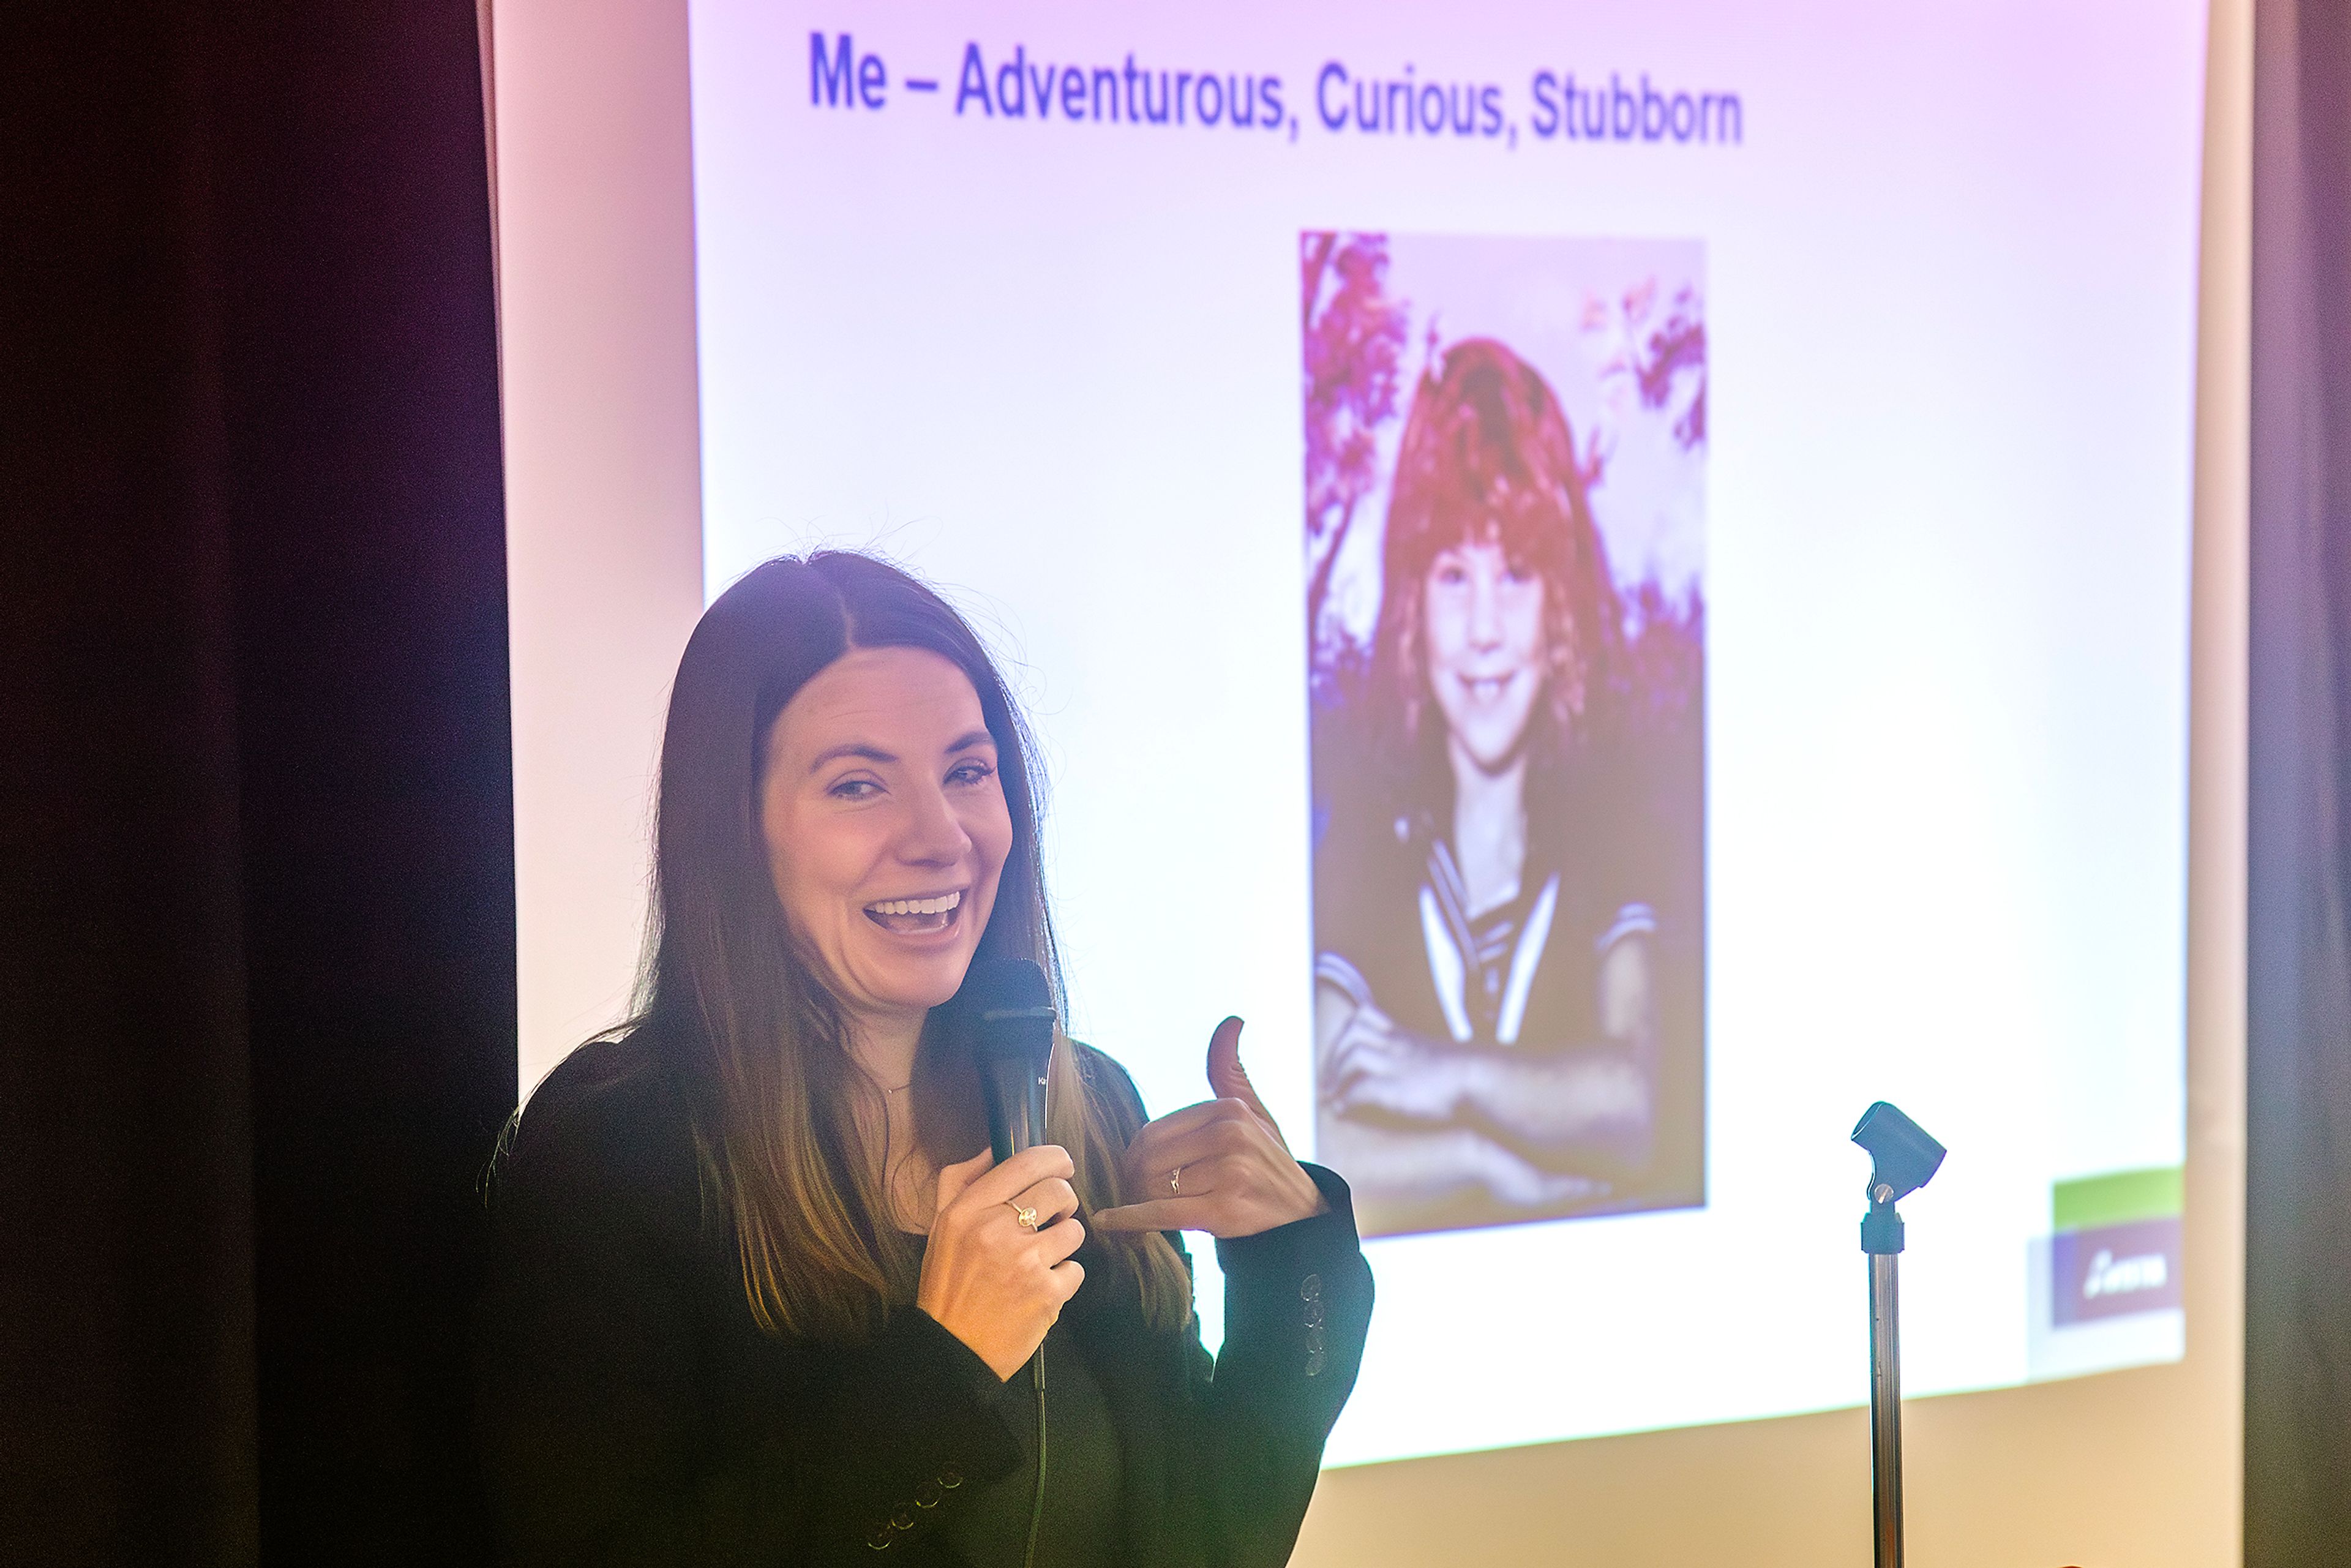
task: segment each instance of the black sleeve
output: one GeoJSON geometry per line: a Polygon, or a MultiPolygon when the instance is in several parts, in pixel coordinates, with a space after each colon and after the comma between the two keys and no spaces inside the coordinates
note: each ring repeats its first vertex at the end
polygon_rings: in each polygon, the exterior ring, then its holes
{"type": "MultiPolygon", "coordinates": [[[[1346,1182],[1328,1168],[1304,1164],[1328,1206],[1326,1212],[1253,1236],[1216,1242],[1226,1291],[1225,1338],[1213,1363],[1198,1338],[1196,1321],[1186,1331],[1184,1390],[1175,1470],[1186,1525],[1200,1542],[1202,1559],[1216,1568],[1275,1568],[1288,1562],[1318,1478],[1325,1441],[1357,1379],[1374,1301],[1373,1275],[1363,1254],[1346,1182]]],[[[1146,1114],[1130,1077],[1111,1059],[1089,1049],[1089,1078],[1120,1104],[1122,1131],[1130,1138],[1146,1114]]]]}
{"type": "Polygon", "coordinates": [[[735,1438],[716,1431],[694,1248],[706,1242],[691,1141],[664,1116],[646,1114],[643,1092],[535,1100],[493,1185],[495,1249],[476,1322],[478,1425],[486,1480],[501,1536],[501,1561],[512,1564],[815,1564],[869,1561],[869,1538],[894,1542],[923,1531],[958,1486],[989,1480],[1019,1463],[1018,1444],[985,1396],[994,1375],[978,1357],[923,1312],[901,1310],[872,1342],[845,1349],[803,1346],[818,1373],[792,1385],[806,1389],[804,1408],[778,1410],[759,1436],[735,1438]]]}
{"type": "MultiPolygon", "coordinates": [[[[1208,1493],[1205,1516],[1209,1562],[1236,1568],[1287,1563],[1315,1486],[1325,1441],[1357,1379],[1373,1305],[1374,1285],[1358,1239],[1349,1188],[1335,1173],[1311,1164],[1303,1166],[1330,1206],[1325,1213],[1254,1236],[1216,1243],[1226,1288],[1225,1336],[1205,1385],[1192,1383],[1202,1414],[1195,1468],[1208,1493]]],[[[1204,1350],[1195,1357],[1196,1369],[1207,1369],[1204,1350]]]]}

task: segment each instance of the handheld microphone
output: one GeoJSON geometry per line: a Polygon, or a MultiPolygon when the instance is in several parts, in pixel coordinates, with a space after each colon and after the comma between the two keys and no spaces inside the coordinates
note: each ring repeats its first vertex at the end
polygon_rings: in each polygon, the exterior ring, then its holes
{"type": "MultiPolygon", "coordinates": [[[[998,1165],[1025,1149],[1045,1142],[1048,1073],[1056,1017],[1045,975],[1038,964],[1025,959],[975,959],[959,991],[970,1025],[972,1049],[988,1118],[992,1150],[998,1165]]],[[[1048,1456],[1045,1347],[1041,1343],[1029,1364],[1035,1397],[1035,1471],[1023,1568],[1033,1566],[1040,1528],[1048,1456]]]]}
{"type": "Polygon", "coordinates": [[[1046,1142],[1046,1098],[1048,1073],[1056,1015],[1044,973],[1037,963],[1023,959],[976,959],[969,967],[962,990],[989,1125],[992,1150],[998,1164],[1029,1147],[1046,1142]]]}

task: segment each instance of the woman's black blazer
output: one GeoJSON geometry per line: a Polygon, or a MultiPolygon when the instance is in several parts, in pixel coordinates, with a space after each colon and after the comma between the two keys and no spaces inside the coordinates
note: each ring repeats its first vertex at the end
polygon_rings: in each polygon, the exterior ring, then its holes
{"type": "MultiPolygon", "coordinates": [[[[922,1311],[902,1307],[869,1342],[845,1346],[763,1334],[750,1315],[726,1206],[706,1202],[684,1093],[655,1050],[634,1036],[582,1047],[538,1088],[491,1176],[492,1254],[475,1333],[479,1438],[505,1562],[513,1564],[813,1564],[957,1562],[935,1527],[971,1489],[1008,1473],[1022,1461],[985,1363],[922,1311]]],[[[1252,1568],[1286,1562],[1312,1492],[1324,1440],[1355,1380],[1374,1295],[1343,1181],[1311,1166],[1329,1213],[1217,1248],[1227,1282],[1226,1341],[1213,1365],[1196,1332],[1147,1329],[1138,1303],[1096,1283],[1116,1278],[1092,1238],[1079,1256],[1089,1280],[1063,1312],[1109,1405],[1123,1471],[1122,1560],[1142,1568],[1252,1568]]],[[[1129,1138],[1145,1117],[1133,1082],[1107,1055],[1080,1048],[1089,1088],[1129,1138]]]]}

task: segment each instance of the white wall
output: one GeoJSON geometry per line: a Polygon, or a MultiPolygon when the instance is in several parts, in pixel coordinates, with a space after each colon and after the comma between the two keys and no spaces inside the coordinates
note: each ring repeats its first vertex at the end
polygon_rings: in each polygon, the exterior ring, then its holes
{"type": "Polygon", "coordinates": [[[698,423],[684,8],[682,0],[497,0],[491,26],[508,538],[515,759],[521,1079],[528,1088],[579,1041],[622,1016],[638,957],[647,871],[648,796],[670,676],[702,606],[698,423]]]}

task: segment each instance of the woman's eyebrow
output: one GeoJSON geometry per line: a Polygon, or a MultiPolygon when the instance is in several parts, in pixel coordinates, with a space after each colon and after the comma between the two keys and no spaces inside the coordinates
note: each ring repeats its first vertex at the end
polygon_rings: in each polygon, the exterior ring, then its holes
{"type": "Polygon", "coordinates": [[[882,765],[894,764],[899,760],[897,757],[868,743],[852,742],[832,747],[817,755],[810,763],[809,773],[818,772],[832,761],[849,758],[854,758],[882,765]]]}
{"type": "MultiPolygon", "coordinates": [[[[813,774],[832,762],[852,758],[884,766],[894,764],[901,760],[898,757],[867,742],[848,742],[830,747],[812,758],[808,772],[813,774]]],[[[966,733],[945,747],[946,754],[952,755],[981,747],[993,747],[994,737],[984,727],[966,733]]]]}

